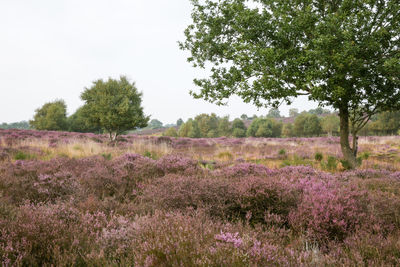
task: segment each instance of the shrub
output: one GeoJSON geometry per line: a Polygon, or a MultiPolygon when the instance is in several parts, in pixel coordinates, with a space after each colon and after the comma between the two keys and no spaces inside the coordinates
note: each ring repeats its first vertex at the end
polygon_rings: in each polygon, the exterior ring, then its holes
{"type": "Polygon", "coordinates": [[[246,136],[246,130],[241,128],[235,128],[232,133],[233,137],[240,138],[242,138],[246,136]]]}
{"type": "Polygon", "coordinates": [[[341,188],[339,184],[335,183],[327,183],[311,180],[305,185],[303,198],[297,209],[293,210],[290,215],[290,222],[293,228],[304,232],[312,240],[324,243],[330,240],[335,240],[342,241],[356,229],[366,218],[366,203],[365,193],[355,188],[341,188]]]}
{"type": "Polygon", "coordinates": [[[268,212],[282,216],[282,221],[285,222],[290,210],[295,207],[297,200],[297,191],[293,189],[290,185],[277,179],[266,179],[254,177],[247,177],[243,179],[235,180],[227,180],[172,176],[166,176],[149,187],[144,190],[140,199],[143,203],[147,203],[147,207],[151,210],[162,208],[166,210],[177,210],[184,211],[190,208],[198,209],[199,208],[204,209],[210,216],[230,220],[240,219],[244,221],[248,220],[252,223],[265,223],[265,216],[268,212]],[[247,217],[251,214],[250,218],[247,217]]]}
{"type": "Polygon", "coordinates": [[[319,152],[317,152],[314,157],[316,161],[322,161],[323,159],[323,154],[319,152]]]}
{"type": "Polygon", "coordinates": [[[28,153],[26,153],[22,151],[18,151],[14,156],[14,159],[17,160],[31,160],[36,158],[36,156],[28,153]]]}
{"type": "Polygon", "coordinates": [[[176,137],[178,137],[178,133],[176,129],[174,128],[176,127],[171,127],[167,129],[163,134],[163,136],[176,137]]]}
{"type": "Polygon", "coordinates": [[[158,160],[156,164],[158,168],[162,170],[166,173],[195,173],[199,168],[197,161],[184,157],[177,155],[170,154],[163,157],[158,160]]]}
{"type": "Polygon", "coordinates": [[[338,163],[336,158],[332,156],[328,156],[327,160],[326,162],[322,164],[323,169],[330,171],[335,171],[337,169],[337,165],[338,163]]]}

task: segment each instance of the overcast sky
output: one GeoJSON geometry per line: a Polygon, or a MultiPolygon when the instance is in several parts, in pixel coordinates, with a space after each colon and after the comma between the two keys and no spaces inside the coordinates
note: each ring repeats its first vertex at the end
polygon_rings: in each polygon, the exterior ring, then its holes
{"type": "MultiPolygon", "coordinates": [[[[201,113],[209,113],[214,112],[221,116],[228,115],[232,119],[244,113],[262,115],[267,113],[267,109],[258,110],[250,104],[243,104],[239,98],[230,99],[228,106],[220,107],[201,100],[195,100],[189,94],[189,90],[196,89],[192,82],[193,78],[202,75],[200,71],[191,67],[186,61],[187,53],[178,49],[177,41],[183,40],[183,31],[191,21],[190,16],[191,8],[189,0],[23,0],[0,0],[0,122],[12,122],[32,119],[35,109],[47,102],[57,99],[64,99],[68,107],[68,114],[73,113],[82,103],[79,96],[85,87],[89,87],[95,79],[111,77],[117,78],[121,75],[125,75],[135,82],[139,90],[143,92],[143,105],[146,113],[166,123],[173,123],[179,118],[187,119],[201,113]]],[[[296,101],[292,106],[301,110],[315,108],[317,104],[309,102],[304,98],[296,101]]],[[[289,107],[283,105],[280,109],[282,114],[286,115],[289,107]]]]}

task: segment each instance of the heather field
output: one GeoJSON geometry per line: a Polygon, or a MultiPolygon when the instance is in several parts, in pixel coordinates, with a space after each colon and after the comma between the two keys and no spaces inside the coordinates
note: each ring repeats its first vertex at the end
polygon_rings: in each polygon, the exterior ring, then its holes
{"type": "Polygon", "coordinates": [[[400,137],[359,137],[361,167],[356,170],[346,170],[346,164],[342,163],[339,142],[337,137],[272,139],[262,138],[227,138],[197,139],[126,135],[116,143],[110,143],[105,135],[21,130],[0,130],[0,257],[2,266],[400,266],[400,137]]]}

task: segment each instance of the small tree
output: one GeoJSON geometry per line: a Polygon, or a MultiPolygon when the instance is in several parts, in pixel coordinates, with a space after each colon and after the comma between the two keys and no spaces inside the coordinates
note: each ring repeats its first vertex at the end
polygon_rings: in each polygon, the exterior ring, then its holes
{"type": "Polygon", "coordinates": [[[136,88],[134,83],[130,83],[126,77],[121,76],[119,80],[115,80],[110,78],[106,81],[100,79],[94,82],[93,83],[92,87],[88,88],[82,93],[81,98],[85,103],[83,110],[88,120],[89,125],[95,127],[101,127],[108,133],[111,140],[116,140],[117,136],[125,131],[139,128],[146,127],[150,117],[144,115],[142,105],[141,107],[142,95],[136,88]]]}
{"type": "Polygon", "coordinates": [[[179,118],[177,121],[176,125],[179,127],[184,123],[183,119],[179,118]]]}
{"type": "Polygon", "coordinates": [[[174,128],[176,127],[171,127],[167,129],[163,134],[163,136],[176,137],[178,137],[178,134],[176,129],[174,128]]]}
{"type": "Polygon", "coordinates": [[[260,137],[279,137],[281,136],[282,128],[282,123],[270,118],[258,118],[254,120],[253,121],[247,130],[247,136],[260,137]]]}
{"type": "Polygon", "coordinates": [[[66,112],[67,114],[66,108],[67,109],[65,102],[62,100],[58,100],[44,104],[41,108],[36,109],[34,119],[29,122],[32,127],[38,130],[49,130],[58,131],[67,130],[67,119],[66,112]]]}
{"type": "Polygon", "coordinates": [[[283,125],[282,134],[285,137],[291,137],[295,136],[293,128],[293,124],[291,123],[287,123],[283,125]]]}
{"type": "Polygon", "coordinates": [[[266,1],[258,0],[241,1],[237,0],[202,1],[192,0],[193,8],[192,14],[193,24],[189,25],[185,32],[186,39],[179,47],[192,53],[188,59],[196,67],[204,68],[210,67],[210,77],[194,80],[195,84],[201,88],[200,92],[191,92],[194,97],[221,104],[232,95],[237,95],[247,102],[252,102],[257,106],[270,106],[277,107],[283,102],[290,104],[294,98],[303,95],[323,106],[331,106],[339,112],[340,124],[340,145],[344,157],[353,168],[357,165],[357,134],[369,120],[371,116],[382,111],[400,108],[400,58],[399,54],[400,40],[400,6],[398,0],[382,0],[378,1],[364,0],[353,1],[347,0],[328,1],[324,0],[307,1],[275,0],[266,1]],[[350,130],[353,138],[352,146],[349,141],[350,130]]]}
{"type": "Polygon", "coordinates": [[[321,119],[321,123],[322,129],[324,132],[328,134],[328,136],[332,136],[335,131],[335,133],[339,132],[340,125],[340,121],[338,116],[336,114],[333,114],[326,116],[321,119]]]}
{"type": "Polygon", "coordinates": [[[152,129],[158,129],[163,127],[163,123],[160,121],[156,119],[152,119],[148,124],[148,127],[152,129]]]}
{"type": "Polygon", "coordinates": [[[320,122],[318,117],[314,114],[313,115],[305,112],[304,112],[297,116],[294,122],[293,131],[294,135],[297,136],[304,136],[308,137],[312,136],[316,136],[320,135],[322,130],[320,122]]]}
{"type": "Polygon", "coordinates": [[[218,136],[230,136],[231,134],[231,129],[230,125],[229,118],[230,117],[226,116],[222,118],[219,118],[218,123],[218,136]]]}
{"type": "Polygon", "coordinates": [[[278,108],[274,108],[270,109],[267,115],[268,118],[280,118],[281,116],[280,112],[278,108]]]}

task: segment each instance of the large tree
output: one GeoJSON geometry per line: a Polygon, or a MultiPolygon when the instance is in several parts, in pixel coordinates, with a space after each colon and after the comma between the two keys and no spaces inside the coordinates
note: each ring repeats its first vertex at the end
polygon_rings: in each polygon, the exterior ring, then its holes
{"type": "Polygon", "coordinates": [[[94,81],[92,87],[86,88],[81,95],[81,99],[85,102],[82,112],[86,115],[88,121],[88,125],[92,127],[99,127],[109,134],[110,140],[115,140],[119,135],[125,131],[139,128],[146,127],[150,117],[144,115],[143,108],[141,105],[142,99],[142,94],[137,89],[134,83],[131,83],[126,77],[122,76],[117,80],[110,78],[106,81],[100,80],[94,81]]]}
{"type": "Polygon", "coordinates": [[[193,8],[192,16],[193,22],[185,31],[185,40],[179,44],[182,49],[187,50],[192,54],[188,59],[195,67],[208,68],[211,73],[209,77],[195,80],[195,84],[200,87],[200,91],[192,93],[194,97],[221,104],[232,95],[238,95],[246,102],[251,102],[258,106],[270,106],[277,107],[283,102],[290,104],[296,96],[306,95],[311,100],[319,102],[320,106],[331,106],[339,112],[340,122],[340,143],[344,157],[352,166],[356,166],[357,142],[357,134],[373,114],[382,111],[399,108],[400,104],[400,6],[398,0],[247,0],[192,0],[193,8]],[[352,129],[353,143],[351,147],[349,140],[350,129],[352,129]]]}
{"type": "Polygon", "coordinates": [[[57,100],[55,101],[46,103],[40,108],[36,109],[33,120],[28,123],[35,129],[40,130],[49,130],[58,131],[67,130],[68,126],[67,125],[67,108],[65,102],[62,100],[57,100]]]}

